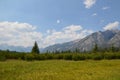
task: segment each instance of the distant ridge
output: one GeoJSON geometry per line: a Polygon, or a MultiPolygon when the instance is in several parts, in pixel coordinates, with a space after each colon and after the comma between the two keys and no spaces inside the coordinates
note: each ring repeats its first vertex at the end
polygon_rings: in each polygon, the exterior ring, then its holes
{"type": "Polygon", "coordinates": [[[89,50],[93,49],[94,45],[96,44],[99,46],[97,47],[105,48],[110,47],[112,45],[116,47],[120,47],[120,30],[108,30],[104,31],[100,31],[93,33],[90,35],[84,38],[79,40],[80,39],[69,42],[61,44],[56,44],[45,48],[44,47],[43,52],[49,51],[52,52],[57,50],[58,51],[62,51],[71,50],[72,51],[76,49],[76,48],[80,50],[81,51],[91,51],[89,50]]]}
{"type": "MultiPolygon", "coordinates": [[[[69,50],[73,51],[77,49],[81,51],[91,51],[89,50],[93,49],[94,45],[97,44],[98,46],[98,47],[102,48],[106,48],[112,46],[112,45],[116,47],[120,47],[120,30],[108,30],[104,31],[100,31],[93,33],[82,39],[79,39],[72,41],[60,44],[56,44],[51,46],[49,46],[43,49],[40,49],[41,52],[45,52],[50,51],[48,52],[59,51],[65,51],[69,50]]],[[[11,51],[24,52],[29,52],[31,51],[31,47],[25,47],[27,48],[20,46],[10,46],[6,44],[2,44],[1,46],[0,44],[0,50],[7,50],[7,49],[11,51]]]]}
{"type": "Polygon", "coordinates": [[[1,46],[0,44],[0,50],[7,50],[20,52],[30,52],[31,51],[31,47],[25,47],[27,48],[20,46],[10,46],[6,44],[2,44],[1,46]]]}

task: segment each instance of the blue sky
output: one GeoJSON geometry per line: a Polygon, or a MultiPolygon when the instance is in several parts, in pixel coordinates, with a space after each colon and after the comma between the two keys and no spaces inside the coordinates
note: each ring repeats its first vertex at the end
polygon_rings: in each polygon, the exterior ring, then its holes
{"type": "MultiPolygon", "coordinates": [[[[108,28],[112,29],[115,28],[119,28],[120,16],[120,9],[119,11],[120,5],[119,6],[120,0],[0,0],[0,23],[1,23],[0,27],[4,27],[3,23],[8,27],[12,29],[14,28],[7,25],[8,24],[13,26],[17,27],[17,25],[25,23],[30,25],[29,26],[35,27],[37,29],[30,30],[31,32],[35,32],[41,35],[41,37],[39,36],[35,36],[36,38],[30,37],[31,41],[30,42],[34,41],[38,37],[39,37],[37,40],[40,46],[46,47],[46,46],[50,45],[57,43],[60,43],[70,41],[75,39],[79,39],[84,38],[80,36],[80,35],[85,36],[93,32],[103,30],[107,30],[108,28]],[[66,35],[65,32],[66,31],[67,31],[69,27],[69,31],[72,29],[70,36],[71,35],[73,35],[73,36],[67,38],[66,37],[62,38],[59,38],[62,37],[60,36],[65,34],[66,36],[69,36],[68,34],[66,35]],[[55,36],[60,37],[52,41],[51,37],[52,38],[56,37],[55,36]],[[54,42],[50,44],[49,45],[49,41],[47,39],[51,39],[50,43],[51,42],[54,42]],[[78,36],[76,37],[72,39],[72,37],[74,36],[78,36]],[[16,26],[11,24],[15,24],[16,22],[16,26]],[[41,44],[41,43],[45,43],[46,44],[41,44]],[[45,46],[42,45],[47,45],[45,46]],[[75,31],[74,29],[75,27],[75,31]],[[84,35],[83,34],[84,31],[84,35]]],[[[10,45],[19,46],[24,46],[25,42],[24,40],[22,43],[22,38],[19,38],[15,37],[15,39],[10,41],[6,40],[6,42],[4,41],[2,43],[3,38],[4,38],[4,40],[7,38],[8,40],[8,37],[3,37],[1,36],[0,40],[1,42],[0,44],[6,44],[10,45]],[[21,44],[24,43],[21,45],[20,44],[16,45],[18,39],[21,39],[21,44]]],[[[26,30],[25,26],[22,30],[22,32],[26,30]]],[[[5,35],[8,36],[8,34],[12,34],[10,33],[9,33],[5,35]]],[[[28,34],[31,36],[29,32],[28,34]]],[[[12,36],[16,36],[18,35],[14,35],[12,36]]],[[[8,31],[12,32],[9,30],[8,30],[8,31]]],[[[32,45],[27,45],[30,46],[32,45]]]]}

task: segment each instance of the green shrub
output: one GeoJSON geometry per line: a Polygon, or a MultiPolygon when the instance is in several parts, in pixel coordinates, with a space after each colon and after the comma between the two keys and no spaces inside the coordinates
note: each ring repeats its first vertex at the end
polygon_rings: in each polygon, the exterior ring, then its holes
{"type": "Polygon", "coordinates": [[[72,60],[72,55],[70,54],[65,54],[63,57],[63,59],[68,60],[72,60]]]}
{"type": "Polygon", "coordinates": [[[0,61],[5,61],[6,59],[6,58],[5,54],[0,54],[0,61]]]}
{"type": "Polygon", "coordinates": [[[91,59],[96,60],[100,60],[104,59],[104,53],[102,53],[96,52],[98,53],[94,53],[90,54],[91,58],[91,59]]]}
{"type": "Polygon", "coordinates": [[[64,58],[64,54],[54,54],[54,57],[52,58],[57,59],[63,59],[64,58]]]}
{"type": "Polygon", "coordinates": [[[6,59],[6,57],[4,56],[0,56],[0,61],[5,61],[6,59]]]}
{"type": "Polygon", "coordinates": [[[36,57],[32,54],[26,54],[25,56],[25,60],[30,61],[34,60],[35,58],[36,57]]]}
{"type": "Polygon", "coordinates": [[[117,59],[117,57],[115,53],[105,53],[104,58],[109,60],[113,59],[117,59]]]}
{"type": "Polygon", "coordinates": [[[92,53],[93,52],[85,53],[76,53],[72,52],[70,53],[66,52],[57,54],[53,53],[39,54],[34,54],[26,53],[11,51],[0,51],[0,61],[3,61],[7,59],[17,59],[30,61],[35,60],[44,60],[59,59],[57,60],[61,59],[68,60],[72,60],[76,61],[81,60],[91,59],[95,60],[108,59],[108,60],[115,59],[120,59],[120,52],[118,52],[120,51],[116,52],[112,53],[114,52],[109,52],[107,51],[103,53],[104,52],[100,52],[92,53]]]}
{"type": "Polygon", "coordinates": [[[86,60],[87,59],[92,59],[92,56],[94,56],[90,53],[86,53],[84,55],[86,60]]]}
{"type": "Polygon", "coordinates": [[[45,55],[46,54],[38,54],[37,56],[37,53],[34,57],[35,60],[46,60],[47,59],[45,55]]]}
{"type": "Polygon", "coordinates": [[[120,59],[120,52],[116,53],[116,58],[119,59],[120,59]]]}
{"type": "Polygon", "coordinates": [[[74,54],[72,57],[72,59],[76,61],[81,60],[85,60],[86,59],[84,55],[82,54],[74,54]]]}
{"type": "Polygon", "coordinates": [[[21,54],[17,53],[7,53],[6,56],[7,59],[20,59],[21,58],[21,54]]]}
{"type": "Polygon", "coordinates": [[[104,58],[99,54],[100,55],[97,54],[93,56],[92,59],[95,60],[100,60],[104,58]]]}
{"type": "Polygon", "coordinates": [[[46,59],[51,60],[49,59],[54,59],[54,55],[52,54],[45,54],[46,58],[46,59]]]}

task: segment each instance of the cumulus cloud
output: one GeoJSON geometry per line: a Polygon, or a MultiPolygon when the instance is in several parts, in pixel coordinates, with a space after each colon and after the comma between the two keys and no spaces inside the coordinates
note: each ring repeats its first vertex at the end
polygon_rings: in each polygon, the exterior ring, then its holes
{"type": "Polygon", "coordinates": [[[78,25],[71,25],[66,27],[65,26],[64,31],[76,32],[74,31],[77,31],[82,30],[82,26],[78,25]]]}
{"type": "Polygon", "coordinates": [[[41,40],[42,38],[42,34],[39,32],[34,31],[36,30],[36,27],[31,25],[27,23],[12,22],[0,22],[0,44],[5,44],[13,46],[22,46],[26,47],[34,45],[30,43],[34,43],[35,39],[37,42],[37,40],[41,40]]]}
{"type": "Polygon", "coordinates": [[[78,39],[81,39],[88,35],[89,34],[94,32],[91,30],[87,30],[82,28],[82,26],[78,25],[71,25],[69,26],[68,26],[62,29],[62,31],[58,31],[52,30],[49,32],[53,32],[51,34],[45,37],[43,44],[44,46],[48,46],[48,44],[51,45],[58,43],[61,43],[70,41],[78,39]]]}
{"type": "Polygon", "coordinates": [[[105,27],[103,27],[104,30],[108,30],[117,29],[118,28],[120,23],[117,21],[115,21],[115,22],[107,24],[105,27]]]}
{"type": "Polygon", "coordinates": [[[46,30],[47,34],[45,33],[38,32],[36,31],[37,27],[34,26],[27,23],[11,22],[0,22],[0,44],[6,44],[12,46],[19,46],[28,47],[33,46],[34,42],[37,41],[40,48],[43,48],[53,44],[66,42],[78,39],[82,39],[83,38],[94,31],[90,30],[83,29],[83,27],[79,25],[72,25],[65,27],[61,30],[60,31],[52,30],[46,30]]]}
{"type": "Polygon", "coordinates": [[[92,7],[96,2],[96,0],[84,0],[84,2],[85,8],[89,8],[88,9],[92,7]]]}

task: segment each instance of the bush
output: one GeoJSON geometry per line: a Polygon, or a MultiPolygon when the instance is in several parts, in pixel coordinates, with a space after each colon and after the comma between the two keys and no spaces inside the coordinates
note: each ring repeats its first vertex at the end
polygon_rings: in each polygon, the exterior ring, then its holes
{"type": "Polygon", "coordinates": [[[6,56],[4,54],[0,54],[0,61],[5,61],[6,60],[6,56]]]}
{"type": "Polygon", "coordinates": [[[81,60],[85,60],[86,59],[84,55],[85,54],[74,54],[72,58],[72,59],[76,61],[81,60]]]}
{"type": "Polygon", "coordinates": [[[72,55],[70,54],[65,54],[63,57],[63,59],[68,60],[72,60],[72,55]]]}
{"type": "Polygon", "coordinates": [[[60,53],[58,54],[52,53],[40,54],[36,54],[24,53],[12,51],[11,52],[9,51],[0,51],[0,61],[5,61],[7,59],[20,59],[29,61],[36,60],[47,60],[56,59],[60,60],[58,59],[71,60],[78,61],[79,60],[83,60],[90,59],[94,60],[109,59],[107,60],[116,59],[120,59],[120,52],[113,52],[115,53],[110,52],[106,52],[102,53],[103,52],[90,53],[92,52],[88,53],[66,53],[68,52],[64,53],[60,53]]]}
{"type": "Polygon", "coordinates": [[[5,61],[6,59],[6,57],[4,56],[0,56],[0,61],[5,61]]]}
{"type": "Polygon", "coordinates": [[[46,58],[46,59],[51,60],[49,59],[54,59],[54,54],[45,54],[46,58]]]}
{"type": "Polygon", "coordinates": [[[99,60],[104,59],[102,56],[97,54],[98,55],[94,55],[92,59],[95,60],[99,60]]]}
{"type": "Polygon", "coordinates": [[[91,59],[96,60],[100,60],[104,59],[104,53],[97,53],[99,52],[90,54],[91,58],[91,59]]]}
{"type": "Polygon", "coordinates": [[[54,57],[54,59],[63,59],[64,57],[64,55],[62,54],[55,54],[54,57]]]}
{"type": "Polygon", "coordinates": [[[118,58],[116,56],[116,54],[112,53],[108,52],[110,53],[106,52],[104,55],[104,58],[109,60],[114,59],[118,58]]]}
{"type": "Polygon", "coordinates": [[[45,55],[46,54],[36,54],[35,56],[34,54],[34,59],[37,60],[46,60],[47,59],[45,55]]]}
{"type": "Polygon", "coordinates": [[[7,53],[6,56],[7,59],[19,59],[20,58],[20,54],[18,53],[7,53]]]}
{"type": "Polygon", "coordinates": [[[119,59],[120,59],[120,52],[118,53],[116,53],[116,58],[119,59]]]}
{"type": "Polygon", "coordinates": [[[34,60],[35,58],[36,57],[32,54],[26,54],[25,56],[25,60],[30,61],[34,60]]]}

